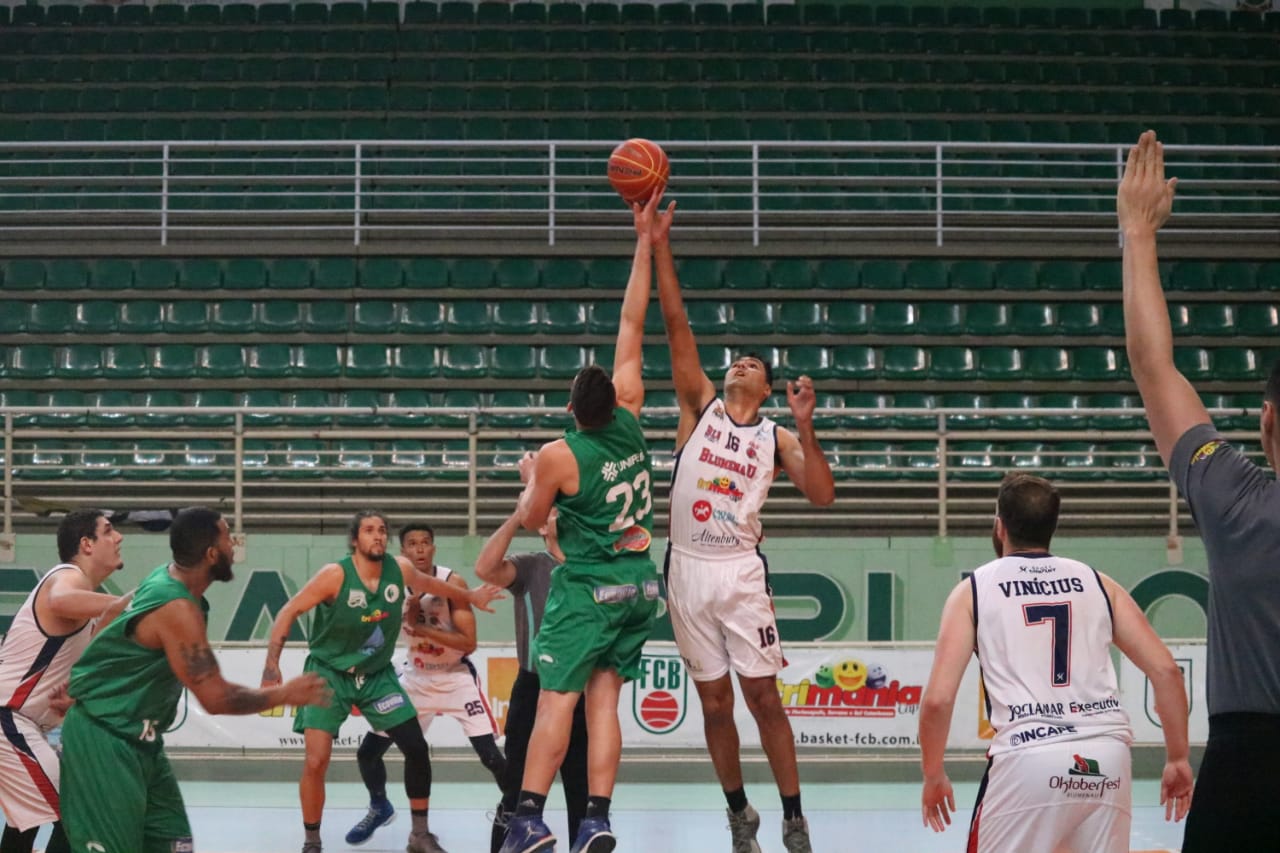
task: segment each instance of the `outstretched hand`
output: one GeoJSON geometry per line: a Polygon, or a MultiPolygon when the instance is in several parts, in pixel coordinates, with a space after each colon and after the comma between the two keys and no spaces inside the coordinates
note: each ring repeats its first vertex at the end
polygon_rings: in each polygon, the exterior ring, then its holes
{"type": "Polygon", "coordinates": [[[952,784],[944,772],[934,777],[926,777],[922,792],[922,816],[924,826],[932,828],[934,832],[943,832],[951,822],[951,816],[956,810],[955,798],[952,784]]]}
{"type": "Polygon", "coordinates": [[[639,237],[647,237],[653,245],[665,243],[668,239],[676,203],[674,200],[668,204],[665,213],[661,211],[661,204],[665,190],[665,186],[652,195],[644,205],[633,203],[632,207],[635,229],[639,237]]]}
{"type": "Polygon", "coordinates": [[[796,380],[787,382],[786,390],[788,404],[793,415],[798,423],[811,423],[816,406],[816,396],[811,378],[803,374],[796,380]]]}
{"type": "Polygon", "coordinates": [[[504,588],[487,583],[468,590],[468,596],[473,607],[482,611],[490,613],[496,612],[488,605],[495,600],[502,600],[506,598],[504,588]]]}
{"type": "Polygon", "coordinates": [[[1148,130],[1141,135],[1136,145],[1130,149],[1124,175],[1117,194],[1117,209],[1120,229],[1125,232],[1142,231],[1154,233],[1169,219],[1177,182],[1177,178],[1165,179],[1163,146],[1156,138],[1154,131],[1148,130]]]}

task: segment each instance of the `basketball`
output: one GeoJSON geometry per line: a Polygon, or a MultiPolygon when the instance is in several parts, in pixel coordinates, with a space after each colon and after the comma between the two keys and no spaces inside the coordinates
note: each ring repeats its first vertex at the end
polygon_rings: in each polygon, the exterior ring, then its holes
{"type": "Polygon", "coordinates": [[[655,691],[644,698],[641,703],[640,710],[640,717],[653,729],[659,731],[669,728],[677,722],[680,716],[679,702],[667,691],[655,691]]]}
{"type": "Polygon", "coordinates": [[[655,193],[665,188],[670,172],[670,164],[667,156],[660,146],[648,139],[634,138],[625,141],[616,147],[609,158],[607,170],[610,183],[628,205],[635,203],[644,204],[655,193]]]}

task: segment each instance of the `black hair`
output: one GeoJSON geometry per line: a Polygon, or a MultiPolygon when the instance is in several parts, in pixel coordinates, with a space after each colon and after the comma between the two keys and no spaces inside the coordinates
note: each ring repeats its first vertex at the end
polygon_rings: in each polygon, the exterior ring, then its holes
{"type": "Polygon", "coordinates": [[[574,378],[570,399],[574,417],[581,426],[588,428],[599,428],[609,424],[613,416],[613,411],[617,405],[616,390],[608,373],[602,367],[593,364],[582,368],[574,378]]]}
{"type": "Polygon", "coordinates": [[[389,528],[390,526],[387,517],[381,512],[376,510],[368,509],[356,513],[353,517],[349,527],[349,535],[348,539],[349,547],[353,549],[354,547],[353,543],[357,540],[361,525],[364,519],[375,517],[380,519],[389,528]]]}
{"type": "Polygon", "coordinates": [[[757,352],[752,351],[740,353],[735,359],[735,361],[742,358],[750,358],[756,360],[763,366],[766,382],[771,390],[773,383],[773,367],[771,361],[767,359],[757,352]]]}
{"type": "Polygon", "coordinates": [[[1048,549],[1057,526],[1060,508],[1060,496],[1056,488],[1044,478],[1024,473],[1015,473],[1006,474],[1000,485],[997,502],[997,513],[1004,526],[1011,544],[1017,547],[1027,547],[1048,549]]]}
{"type": "Polygon", "coordinates": [[[83,508],[69,511],[60,522],[57,529],[57,545],[59,560],[64,563],[72,561],[79,552],[81,539],[97,540],[97,519],[106,515],[105,511],[98,509],[83,508]]]}
{"type": "Polygon", "coordinates": [[[435,535],[433,528],[429,525],[423,522],[410,522],[402,527],[398,533],[399,544],[403,547],[405,539],[410,532],[421,531],[430,535],[434,544],[435,535]]]}
{"type": "Polygon", "coordinates": [[[205,559],[208,549],[215,546],[220,536],[219,522],[223,517],[218,511],[203,507],[190,507],[177,513],[169,529],[170,548],[173,560],[177,565],[190,568],[199,564],[205,559]]]}

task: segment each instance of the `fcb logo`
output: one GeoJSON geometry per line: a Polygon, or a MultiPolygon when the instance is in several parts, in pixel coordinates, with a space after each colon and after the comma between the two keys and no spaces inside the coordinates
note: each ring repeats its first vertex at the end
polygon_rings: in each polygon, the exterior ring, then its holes
{"type": "Polygon", "coordinates": [[[688,705],[688,679],[683,660],[677,655],[654,655],[644,654],[641,661],[642,675],[632,682],[632,711],[636,722],[647,732],[660,735],[668,734],[679,728],[685,718],[688,705]]]}

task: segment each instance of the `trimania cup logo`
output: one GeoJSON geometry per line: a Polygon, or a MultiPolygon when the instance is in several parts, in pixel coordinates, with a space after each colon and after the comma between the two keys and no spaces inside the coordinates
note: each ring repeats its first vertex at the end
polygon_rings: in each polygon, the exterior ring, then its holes
{"type": "Polygon", "coordinates": [[[662,735],[668,734],[679,728],[685,717],[688,705],[688,679],[682,659],[677,655],[654,655],[644,654],[641,661],[642,675],[632,682],[632,709],[635,720],[646,732],[662,735]]]}
{"type": "Polygon", "coordinates": [[[777,683],[785,714],[795,717],[894,717],[900,714],[917,713],[924,685],[903,685],[897,678],[892,678],[883,666],[875,663],[868,665],[860,660],[848,658],[828,661],[817,668],[811,677],[802,678],[796,683],[789,683],[780,674],[777,683]]]}

